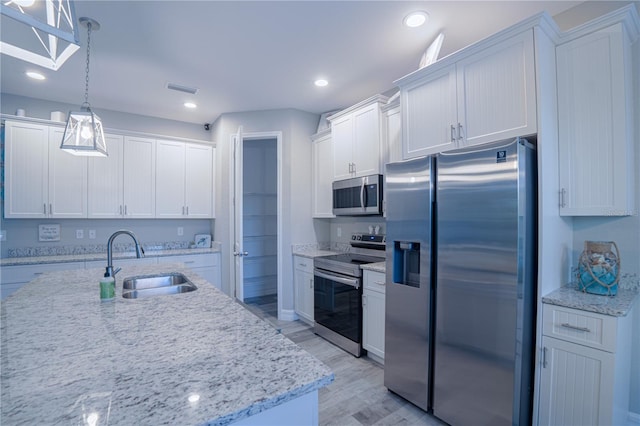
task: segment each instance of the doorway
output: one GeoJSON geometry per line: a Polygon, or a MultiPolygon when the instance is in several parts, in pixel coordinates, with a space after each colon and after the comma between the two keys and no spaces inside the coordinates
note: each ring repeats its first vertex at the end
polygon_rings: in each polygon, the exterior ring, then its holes
{"type": "Polygon", "coordinates": [[[241,128],[234,138],[234,200],[232,208],[235,267],[234,269],[235,295],[238,300],[243,302],[258,298],[277,299],[278,313],[281,309],[280,293],[281,262],[279,258],[281,239],[281,223],[279,215],[281,179],[279,155],[281,147],[281,132],[259,133],[243,133],[241,128]]]}

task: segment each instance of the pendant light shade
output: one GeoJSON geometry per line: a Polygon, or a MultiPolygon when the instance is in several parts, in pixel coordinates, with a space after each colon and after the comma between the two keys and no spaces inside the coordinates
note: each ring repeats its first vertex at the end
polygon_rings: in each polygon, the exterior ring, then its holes
{"type": "Polygon", "coordinates": [[[89,75],[90,53],[90,39],[92,30],[97,30],[101,27],[96,21],[90,18],[81,17],[79,21],[81,25],[88,29],[85,89],[85,101],[82,105],[80,111],[70,111],[64,133],[60,148],[74,155],[81,156],[107,156],[106,142],[105,141],[103,127],[101,120],[91,109],[88,99],[89,75]]]}
{"type": "Polygon", "coordinates": [[[95,114],[91,110],[89,106],[83,106],[80,111],[74,112],[70,112],[63,136],[63,140],[60,148],[65,151],[78,156],[107,156],[106,144],[101,119],[95,114]]]}

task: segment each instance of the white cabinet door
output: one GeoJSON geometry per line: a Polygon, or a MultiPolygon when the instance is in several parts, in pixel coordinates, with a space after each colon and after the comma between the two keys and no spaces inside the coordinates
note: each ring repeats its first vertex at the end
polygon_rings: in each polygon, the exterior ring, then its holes
{"type": "Polygon", "coordinates": [[[9,121],[8,119],[5,123],[5,195],[4,212],[5,218],[45,218],[48,214],[48,148],[49,130],[47,126],[37,124],[9,121]]]}
{"type": "Polygon", "coordinates": [[[535,134],[537,128],[535,72],[533,40],[533,30],[529,30],[496,44],[457,62],[457,91],[458,121],[461,125],[458,136],[465,147],[519,136],[535,134]]]}
{"type": "Polygon", "coordinates": [[[374,104],[353,112],[353,155],[353,175],[356,177],[365,176],[380,173],[380,146],[381,134],[380,117],[381,113],[378,104],[374,104]]]}
{"type": "Polygon", "coordinates": [[[579,426],[611,424],[613,403],[612,399],[613,389],[615,356],[611,353],[590,348],[549,337],[543,335],[543,366],[541,370],[541,385],[539,415],[539,425],[572,425],[579,426]]]}
{"type": "Polygon", "coordinates": [[[105,134],[105,139],[107,147],[108,157],[90,157],[88,160],[88,218],[118,218],[122,217],[124,212],[123,193],[123,159],[124,137],[120,135],[105,134]]]}
{"type": "Polygon", "coordinates": [[[126,136],[124,144],[124,161],[123,165],[124,171],[124,214],[126,218],[155,218],[155,201],[156,187],[155,183],[156,173],[156,160],[155,155],[156,143],[155,139],[149,139],[136,137],[126,136]]]}
{"type": "Polygon", "coordinates": [[[363,277],[363,348],[382,359],[384,359],[385,347],[385,277],[383,273],[365,270],[363,277]]]}
{"type": "Polygon", "coordinates": [[[333,149],[331,133],[327,133],[313,139],[312,146],[313,167],[312,188],[312,209],[314,218],[330,218],[334,217],[332,210],[333,205],[332,190],[332,183],[334,175],[333,170],[333,149]]]}
{"type": "Polygon", "coordinates": [[[560,178],[561,204],[561,214],[571,216],[621,216],[633,214],[635,186],[634,182],[633,125],[632,107],[631,58],[627,37],[623,24],[619,23],[592,33],[558,46],[556,50],[557,62],[560,178]]]}
{"type": "Polygon", "coordinates": [[[180,218],[184,217],[186,213],[185,196],[185,144],[182,142],[163,140],[157,140],[156,145],[156,216],[158,218],[180,218]]]}
{"type": "Polygon", "coordinates": [[[295,286],[294,291],[294,308],[296,313],[304,320],[310,323],[314,323],[314,291],[313,260],[300,256],[293,256],[294,266],[294,282],[295,286]]]}
{"type": "Polygon", "coordinates": [[[456,148],[457,142],[456,70],[455,66],[451,66],[426,77],[418,83],[403,89],[401,96],[402,112],[402,140],[403,158],[407,159],[445,151],[456,148]]]}
{"type": "Polygon", "coordinates": [[[352,163],[353,147],[353,121],[350,116],[345,116],[331,123],[331,129],[333,144],[333,180],[342,180],[352,177],[353,161],[352,163]]]}
{"type": "Polygon", "coordinates": [[[386,122],[387,133],[388,159],[389,162],[396,162],[402,160],[402,133],[401,128],[402,124],[401,119],[400,106],[398,105],[386,111],[386,116],[387,124],[386,122]]]}
{"type": "Polygon", "coordinates": [[[211,145],[197,144],[185,144],[185,212],[187,217],[192,218],[213,218],[214,170],[213,164],[214,153],[214,149],[211,145]]]}
{"type": "Polygon", "coordinates": [[[49,171],[48,176],[49,216],[53,218],[87,218],[87,157],[73,155],[60,149],[60,145],[64,134],[64,127],[49,127],[49,171]]]}

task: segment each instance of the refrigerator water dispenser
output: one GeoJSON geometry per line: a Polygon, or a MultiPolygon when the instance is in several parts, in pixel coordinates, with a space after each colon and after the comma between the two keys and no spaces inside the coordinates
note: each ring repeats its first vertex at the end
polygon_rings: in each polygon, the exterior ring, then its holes
{"type": "Polygon", "coordinates": [[[420,288],[420,243],[416,242],[394,241],[393,264],[393,283],[405,285],[420,288]]]}

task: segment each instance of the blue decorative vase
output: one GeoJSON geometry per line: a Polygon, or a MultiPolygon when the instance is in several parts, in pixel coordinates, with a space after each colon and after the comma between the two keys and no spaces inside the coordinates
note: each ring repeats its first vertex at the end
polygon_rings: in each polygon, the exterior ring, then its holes
{"type": "Polygon", "coordinates": [[[577,279],[579,287],[583,292],[600,295],[615,296],[617,293],[620,274],[620,260],[618,248],[615,242],[585,241],[584,249],[580,256],[577,274],[577,279]],[[615,247],[615,253],[611,250],[615,247]]]}

